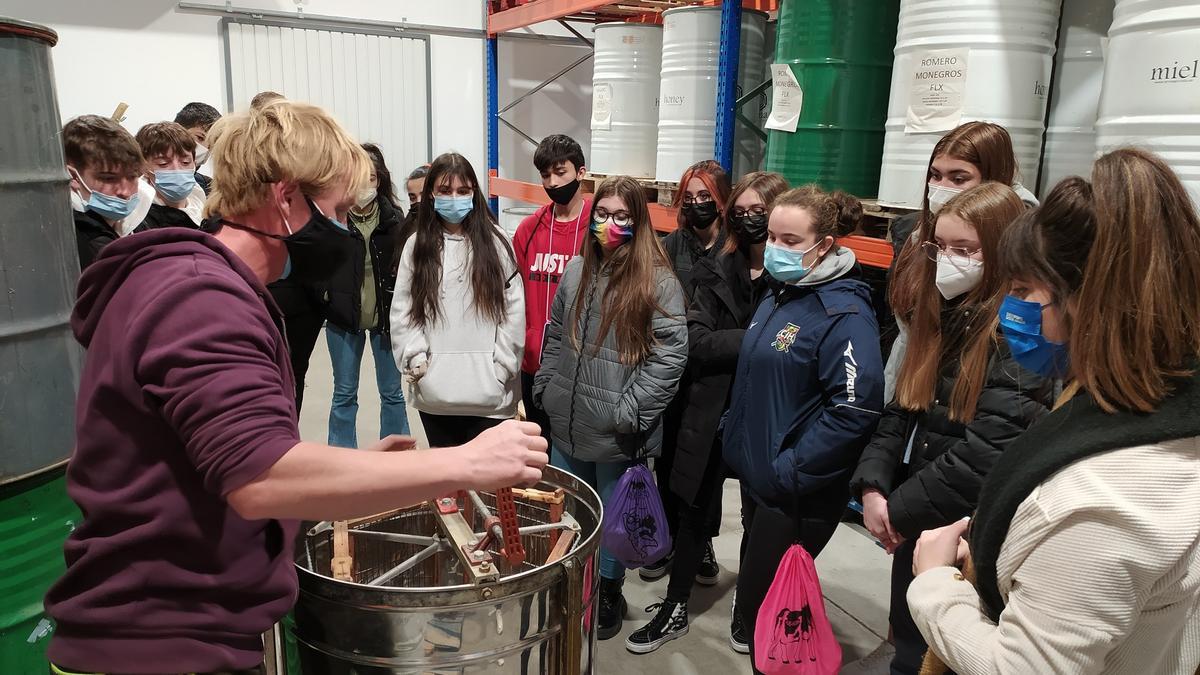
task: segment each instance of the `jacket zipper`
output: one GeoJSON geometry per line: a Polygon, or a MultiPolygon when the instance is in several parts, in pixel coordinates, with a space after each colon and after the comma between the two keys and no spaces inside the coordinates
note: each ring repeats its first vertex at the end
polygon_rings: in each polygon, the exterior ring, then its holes
{"type": "MultiPolygon", "coordinates": [[[[782,292],[776,294],[776,298],[772,309],[762,324],[754,338],[756,340],[761,336],[766,327],[783,304],[782,296],[782,292]]],[[[746,359],[747,363],[739,365],[738,379],[742,380],[742,385],[738,395],[738,399],[742,400],[749,383],[747,375],[750,367],[749,359],[746,359]]],[[[749,335],[749,331],[747,331],[747,338],[749,335]]],[[[742,411],[739,410],[739,416],[742,411]]]]}
{"type": "Polygon", "coordinates": [[[568,439],[573,452],[575,447],[574,434],[574,415],[576,403],[577,390],[579,382],[579,374],[587,346],[587,330],[590,324],[590,310],[596,289],[597,284],[593,280],[590,287],[583,313],[584,319],[583,329],[579,340],[580,344],[579,352],[577,356],[572,389],[568,428],[568,439]]]}

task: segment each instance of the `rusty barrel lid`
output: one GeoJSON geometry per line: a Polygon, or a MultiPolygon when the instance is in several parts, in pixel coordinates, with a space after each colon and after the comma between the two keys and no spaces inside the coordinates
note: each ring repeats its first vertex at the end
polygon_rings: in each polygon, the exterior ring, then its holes
{"type": "Polygon", "coordinates": [[[58,36],[55,31],[45,26],[9,17],[0,16],[0,36],[23,36],[40,40],[53,47],[58,42],[58,36]]]}

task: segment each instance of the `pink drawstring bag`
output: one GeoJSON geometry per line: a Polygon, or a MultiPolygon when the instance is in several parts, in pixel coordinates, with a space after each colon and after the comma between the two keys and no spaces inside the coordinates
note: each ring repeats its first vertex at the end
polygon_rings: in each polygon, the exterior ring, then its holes
{"type": "Polygon", "coordinates": [[[754,632],[755,667],[766,675],[836,675],[842,666],[842,651],[827,617],[823,598],[813,559],[801,545],[793,544],[784,555],[772,583],[758,611],[754,632]]]}

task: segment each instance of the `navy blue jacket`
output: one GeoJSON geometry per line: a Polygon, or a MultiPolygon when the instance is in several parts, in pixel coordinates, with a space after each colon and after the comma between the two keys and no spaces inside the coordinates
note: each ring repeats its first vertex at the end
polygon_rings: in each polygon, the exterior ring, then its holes
{"type": "Polygon", "coordinates": [[[730,406],[724,426],[724,459],[759,503],[771,508],[789,510],[799,499],[840,482],[846,483],[879,422],[883,408],[883,366],[879,344],[879,330],[871,302],[869,286],[852,274],[812,287],[779,286],[761,302],[743,338],[730,406]]]}

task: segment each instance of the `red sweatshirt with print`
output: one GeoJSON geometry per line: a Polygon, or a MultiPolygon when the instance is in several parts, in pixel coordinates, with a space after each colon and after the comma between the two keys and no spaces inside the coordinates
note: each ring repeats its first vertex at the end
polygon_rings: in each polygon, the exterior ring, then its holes
{"type": "Polygon", "coordinates": [[[549,321],[550,309],[561,275],[565,270],[567,262],[578,253],[588,235],[588,220],[592,205],[591,200],[585,198],[580,215],[568,221],[558,221],[553,216],[553,203],[545,205],[522,221],[514,234],[513,242],[518,268],[521,272],[524,285],[526,316],[526,338],[522,370],[532,375],[536,373],[540,365],[545,327],[549,321]]]}

